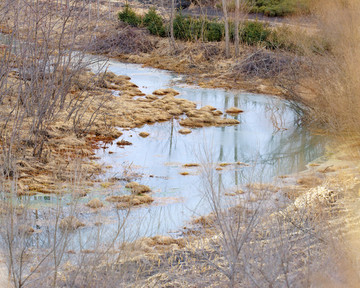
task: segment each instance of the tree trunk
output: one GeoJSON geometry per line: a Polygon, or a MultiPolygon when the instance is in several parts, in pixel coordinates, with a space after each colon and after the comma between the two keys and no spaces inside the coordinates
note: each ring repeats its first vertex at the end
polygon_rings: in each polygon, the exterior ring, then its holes
{"type": "Polygon", "coordinates": [[[170,24],[170,42],[173,49],[175,49],[175,43],[174,30],[173,25],[174,21],[175,7],[175,0],[171,0],[171,7],[170,24]]]}
{"type": "Polygon", "coordinates": [[[239,56],[239,31],[240,11],[240,0],[236,0],[235,5],[235,31],[234,29],[235,37],[235,55],[236,57],[239,56]]]}
{"type": "Polygon", "coordinates": [[[223,11],[224,17],[225,35],[225,54],[226,58],[229,58],[230,56],[230,41],[229,28],[229,24],[227,10],[227,5],[226,0],[222,0],[223,11]]]}

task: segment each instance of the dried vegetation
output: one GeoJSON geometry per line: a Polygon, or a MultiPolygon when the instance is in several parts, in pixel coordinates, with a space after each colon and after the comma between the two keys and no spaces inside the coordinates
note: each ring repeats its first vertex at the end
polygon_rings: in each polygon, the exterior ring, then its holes
{"type": "Polygon", "coordinates": [[[137,29],[130,26],[125,26],[118,29],[114,31],[107,31],[107,33],[102,35],[94,40],[90,45],[89,50],[93,53],[106,54],[110,56],[117,56],[123,54],[131,54],[148,53],[154,50],[156,46],[156,41],[152,38],[150,38],[148,33],[142,30],[137,29]]]}

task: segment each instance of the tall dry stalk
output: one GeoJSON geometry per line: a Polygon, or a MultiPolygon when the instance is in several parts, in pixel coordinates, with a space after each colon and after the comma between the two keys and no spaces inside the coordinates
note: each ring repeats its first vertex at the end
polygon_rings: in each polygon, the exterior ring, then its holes
{"type": "Polygon", "coordinates": [[[359,129],[358,120],[360,116],[360,77],[360,32],[359,28],[360,24],[360,2],[349,0],[331,0],[327,1],[316,1],[313,8],[314,13],[318,20],[320,33],[325,38],[325,46],[321,42],[322,48],[317,55],[310,56],[312,64],[311,71],[308,76],[304,81],[304,85],[308,87],[312,92],[313,96],[314,117],[325,123],[334,131],[339,132],[354,133],[359,134],[359,129]]]}

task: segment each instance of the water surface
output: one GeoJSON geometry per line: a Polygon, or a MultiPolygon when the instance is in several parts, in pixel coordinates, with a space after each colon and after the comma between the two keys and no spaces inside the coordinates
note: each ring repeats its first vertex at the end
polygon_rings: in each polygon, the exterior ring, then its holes
{"type": "MultiPolygon", "coordinates": [[[[211,210],[204,194],[204,183],[207,179],[203,175],[201,167],[186,168],[182,165],[189,163],[198,163],[203,166],[210,167],[218,186],[224,191],[243,188],[247,183],[260,182],[271,182],[276,176],[298,172],[304,169],[306,164],[322,155],[325,139],[312,133],[302,125],[298,114],[293,108],[290,102],[271,96],[219,89],[208,89],[182,84],[184,76],[161,70],[144,68],[139,65],[110,61],[107,69],[119,75],[129,75],[131,79],[144,93],[149,94],[155,90],[168,87],[174,88],[181,94],[176,97],[187,99],[196,102],[199,108],[206,105],[211,105],[222,111],[233,106],[241,108],[245,112],[235,117],[241,122],[239,125],[220,127],[209,127],[192,129],[192,134],[183,135],[178,132],[181,127],[176,119],[170,121],[128,130],[121,129],[124,134],[119,138],[132,142],[132,146],[118,147],[115,143],[97,151],[98,162],[106,166],[112,166],[99,178],[100,183],[89,189],[88,196],[77,200],[78,210],[77,217],[88,225],[80,230],[72,243],[77,247],[81,241],[91,242],[87,245],[83,243],[81,247],[90,247],[95,238],[105,242],[117,229],[118,220],[126,216],[126,212],[116,210],[111,203],[104,201],[108,195],[120,195],[130,193],[124,187],[127,181],[119,180],[109,187],[99,185],[112,179],[121,179],[128,176],[134,176],[130,179],[149,186],[155,199],[152,205],[134,208],[129,215],[121,239],[132,240],[140,237],[171,233],[187,225],[192,217],[207,214],[211,210]],[[84,205],[94,197],[100,198],[107,205],[96,213],[84,205]],[[139,137],[139,133],[144,131],[151,134],[146,138],[139,137]],[[217,171],[221,163],[232,164],[217,171]],[[246,163],[238,166],[237,162],[246,163]],[[189,172],[185,177],[182,172],[189,172]],[[98,221],[102,226],[95,225],[98,221]]],[[[54,196],[38,195],[29,198],[35,208],[61,206],[63,215],[70,213],[72,200],[69,195],[60,199],[54,196]]],[[[41,247],[49,245],[51,230],[44,228],[48,223],[35,227],[43,230],[34,237],[39,238],[43,234],[41,247]]],[[[54,212],[38,212],[37,217],[45,220],[54,212]]]]}
{"type": "MultiPolygon", "coordinates": [[[[117,177],[121,178],[123,173],[135,172],[143,176],[135,180],[152,188],[153,192],[152,196],[156,198],[154,205],[136,209],[135,214],[139,215],[147,229],[146,235],[162,234],[182,227],[193,215],[202,215],[211,211],[203,193],[204,177],[200,168],[183,168],[185,163],[197,163],[215,168],[221,163],[232,163],[241,162],[249,165],[230,165],[214,173],[217,180],[225,189],[235,189],[251,182],[270,182],[277,176],[297,172],[304,169],[305,165],[322,154],[324,139],[313,134],[301,125],[300,117],[293,109],[291,103],[272,96],[254,94],[237,91],[226,91],[222,89],[207,89],[181,84],[179,80],[185,77],[170,72],[149,68],[143,68],[139,65],[121,63],[110,60],[108,70],[120,75],[129,75],[133,83],[137,84],[142,91],[148,94],[157,89],[169,87],[176,89],[181,94],[176,96],[196,102],[199,108],[209,104],[224,112],[228,108],[234,106],[242,109],[246,112],[234,117],[240,121],[240,125],[221,127],[209,127],[192,129],[192,134],[184,135],[177,132],[182,128],[176,119],[168,122],[150,125],[126,131],[120,139],[126,139],[134,144],[130,146],[118,147],[115,143],[106,149],[97,151],[102,163],[113,166],[106,173],[105,178],[117,177]],[[150,133],[149,137],[143,138],[138,135],[142,131],[150,133]],[[179,174],[185,171],[190,172],[186,177],[179,174]]],[[[129,193],[123,188],[118,188],[114,193],[129,193]]]]}

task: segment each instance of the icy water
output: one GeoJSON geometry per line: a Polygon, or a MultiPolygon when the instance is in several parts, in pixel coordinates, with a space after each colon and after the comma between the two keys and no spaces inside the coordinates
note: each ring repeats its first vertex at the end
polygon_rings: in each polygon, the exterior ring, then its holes
{"type": "MultiPolygon", "coordinates": [[[[240,121],[239,125],[223,127],[209,127],[192,129],[192,134],[184,135],[177,132],[182,128],[176,119],[172,121],[150,125],[126,131],[121,129],[124,134],[120,138],[131,142],[132,146],[118,147],[115,143],[97,151],[98,162],[106,166],[111,166],[99,180],[106,184],[110,178],[122,179],[126,176],[134,176],[131,180],[150,186],[155,200],[153,204],[132,209],[123,229],[124,239],[133,240],[139,237],[173,233],[186,226],[193,217],[208,214],[211,210],[204,194],[204,177],[201,167],[185,168],[184,164],[195,163],[211,168],[217,185],[225,190],[239,189],[248,183],[260,182],[264,183],[273,181],[276,176],[298,172],[304,169],[306,164],[322,155],[325,142],[324,138],[313,134],[301,125],[299,116],[292,107],[291,103],[272,96],[254,94],[237,91],[226,91],[222,89],[207,89],[181,84],[182,76],[166,71],[149,68],[144,68],[139,65],[110,61],[107,70],[120,75],[129,75],[131,79],[144,93],[149,94],[157,89],[170,87],[180,92],[179,98],[184,98],[196,102],[199,108],[206,105],[211,105],[224,112],[228,108],[234,106],[241,108],[245,112],[234,117],[240,121]],[[144,138],[140,137],[139,132],[150,132],[150,137],[144,138]],[[220,167],[224,162],[231,165],[220,167]],[[185,177],[182,172],[189,172],[185,177]]],[[[97,239],[109,240],[118,228],[119,220],[125,217],[126,212],[116,210],[111,203],[106,202],[105,198],[110,195],[120,195],[130,193],[124,188],[126,181],[119,180],[113,186],[95,185],[86,197],[79,199],[77,217],[88,225],[80,230],[77,238],[91,240],[95,234],[97,239]],[[100,198],[106,206],[95,213],[84,205],[94,197],[100,198]],[[102,223],[100,234],[97,222],[102,223]]],[[[38,195],[30,199],[33,205],[40,208],[45,202],[48,207],[55,207],[59,201],[56,197],[38,195]]],[[[71,210],[68,204],[71,197],[64,197],[60,204],[68,214],[71,210]]],[[[39,218],[47,218],[44,213],[39,218]]],[[[90,248],[91,244],[82,245],[90,248]]]]}
{"type": "MultiPolygon", "coordinates": [[[[183,98],[196,102],[199,108],[209,104],[224,112],[228,108],[234,106],[242,109],[246,112],[234,117],[240,121],[239,125],[223,127],[209,127],[192,129],[192,134],[184,135],[177,132],[182,128],[177,120],[145,126],[127,131],[119,138],[130,141],[133,145],[120,148],[115,143],[106,149],[97,151],[102,163],[113,167],[106,172],[105,178],[117,177],[121,178],[124,173],[142,175],[135,180],[142,184],[150,186],[153,191],[152,196],[156,199],[153,205],[135,209],[134,213],[144,227],[140,229],[146,235],[165,234],[170,231],[174,231],[185,225],[192,217],[209,213],[209,206],[204,196],[204,177],[201,168],[184,168],[185,163],[196,163],[213,167],[216,182],[226,189],[237,189],[250,182],[271,182],[275,176],[297,172],[304,169],[305,165],[322,154],[324,139],[311,133],[299,124],[299,115],[291,108],[291,103],[271,96],[253,94],[235,91],[227,91],[220,89],[205,89],[193,86],[187,86],[179,83],[183,76],[160,70],[149,68],[143,68],[139,65],[121,63],[110,60],[108,70],[120,75],[128,75],[131,79],[144,93],[149,94],[156,89],[170,87],[181,93],[177,97],[183,98]],[[222,163],[233,163],[222,170],[214,170],[222,163]],[[144,131],[151,135],[143,139],[138,134],[144,131]],[[238,162],[245,163],[249,166],[234,164],[238,162]],[[181,175],[182,172],[189,172],[186,176],[181,175]]],[[[113,188],[116,194],[129,193],[123,188],[113,188]]]]}

